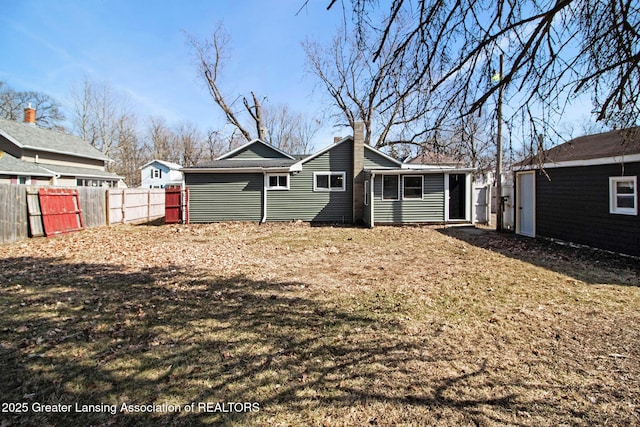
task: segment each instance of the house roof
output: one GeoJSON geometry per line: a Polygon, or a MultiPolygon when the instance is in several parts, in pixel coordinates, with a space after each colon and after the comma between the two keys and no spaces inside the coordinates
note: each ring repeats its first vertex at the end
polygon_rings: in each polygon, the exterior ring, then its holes
{"type": "Polygon", "coordinates": [[[603,133],[578,137],[524,160],[514,165],[518,167],[537,166],[542,164],[547,167],[553,164],[561,164],[576,165],[592,163],[596,160],[601,160],[601,163],[607,163],[620,162],[632,159],[640,155],[640,128],[631,128],[620,130],[615,130],[603,133]]]}
{"type": "Polygon", "coordinates": [[[52,172],[57,175],[78,177],[83,178],[111,179],[116,180],[124,178],[116,174],[97,169],[62,165],[44,164],[40,164],[41,168],[52,172]]]}
{"type": "Polygon", "coordinates": [[[62,132],[41,128],[35,125],[8,120],[4,119],[0,119],[0,134],[19,148],[63,154],[99,160],[110,161],[110,159],[101,152],[82,139],[76,136],[62,132]]]}
{"type": "Polygon", "coordinates": [[[21,160],[7,153],[0,151],[0,174],[6,175],[27,176],[42,176],[51,177],[55,175],[51,172],[46,170],[33,163],[21,160]]]}
{"type": "Polygon", "coordinates": [[[155,163],[158,163],[163,165],[170,169],[174,170],[178,170],[182,169],[182,166],[176,163],[166,161],[162,160],[155,159],[149,162],[148,162],[139,168],[139,169],[143,169],[155,163]]]}
{"type": "Polygon", "coordinates": [[[230,171],[228,170],[240,172],[248,170],[259,170],[278,169],[289,168],[298,162],[294,159],[255,159],[233,160],[229,160],[217,160],[182,169],[182,171],[193,172],[230,171]]]}
{"type": "Polygon", "coordinates": [[[294,157],[288,154],[274,146],[263,141],[259,139],[255,139],[233,150],[228,152],[217,158],[216,160],[223,160],[230,157],[254,144],[261,144],[277,153],[286,158],[290,159],[294,159],[294,157]]]}

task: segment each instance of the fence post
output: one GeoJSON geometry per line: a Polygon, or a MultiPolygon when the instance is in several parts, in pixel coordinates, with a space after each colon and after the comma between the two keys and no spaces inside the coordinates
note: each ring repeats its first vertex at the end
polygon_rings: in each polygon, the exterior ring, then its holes
{"type": "Polygon", "coordinates": [[[111,224],[110,217],[110,189],[106,189],[108,190],[105,193],[105,207],[106,213],[105,211],[106,224],[109,228],[111,224]]]}
{"type": "Polygon", "coordinates": [[[126,217],[125,219],[126,212],[126,208],[125,204],[126,200],[126,190],[125,192],[123,188],[122,195],[122,201],[121,205],[122,215],[122,224],[125,224],[126,222],[126,217]]]}

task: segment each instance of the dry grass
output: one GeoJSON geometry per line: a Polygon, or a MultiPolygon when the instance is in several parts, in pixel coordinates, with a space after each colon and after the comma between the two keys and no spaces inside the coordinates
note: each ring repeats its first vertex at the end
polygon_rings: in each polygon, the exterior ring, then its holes
{"type": "Polygon", "coordinates": [[[0,413],[1,425],[294,425],[329,426],[352,425],[640,425],[640,268],[637,261],[477,230],[419,227],[365,229],[295,225],[210,224],[202,225],[95,229],[54,239],[35,239],[2,247],[0,293],[0,402],[28,403],[27,413],[0,413]],[[133,413],[107,412],[59,414],[33,411],[33,404],[76,404],[174,404],[184,408],[191,402],[259,402],[259,411],[242,413],[170,412],[133,413]]]}

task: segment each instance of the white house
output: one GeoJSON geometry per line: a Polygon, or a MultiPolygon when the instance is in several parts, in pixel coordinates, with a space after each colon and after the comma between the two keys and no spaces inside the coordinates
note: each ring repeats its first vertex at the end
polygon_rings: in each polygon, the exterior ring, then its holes
{"type": "Polygon", "coordinates": [[[178,164],[160,160],[154,160],[140,167],[141,173],[141,188],[164,188],[172,186],[182,186],[183,180],[183,173],[179,170],[183,167],[178,164]]]}

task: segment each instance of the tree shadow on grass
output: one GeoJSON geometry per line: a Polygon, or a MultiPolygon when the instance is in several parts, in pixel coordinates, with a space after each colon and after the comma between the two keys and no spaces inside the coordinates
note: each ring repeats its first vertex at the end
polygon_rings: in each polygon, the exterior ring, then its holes
{"type": "Polygon", "coordinates": [[[530,238],[513,234],[499,233],[494,230],[487,230],[470,227],[450,227],[438,229],[441,234],[460,240],[477,247],[499,253],[505,256],[532,264],[561,274],[565,274],[583,282],[592,284],[607,283],[631,286],[640,286],[640,264],[637,259],[590,248],[564,245],[547,240],[530,238]]]}
{"type": "MultiPolygon", "coordinates": [[[[486,388],[496,381],[493,370],[474,360],[465,360],[455,348],[433,346],[437,330],[412,335],[395,322],[382,321],[367,310],[319,299],[303,283],[258,281],[242,276],[206,276],[206,271],[186,270],[178,266],[130,271],[119,265],[75,263],[59,258],[23,258],[0,259],[0,323],[1,327],[0,352],[0,402],[27,403],[26,412],[2,413],[8,425],[151,425],[266,424],[281,411],[289,412],[288,423],[302,422],[294,414],[315,412],[337,416],[355,405],[392,407],[391,421],[415,406],[452,413],[467,423],[499,422],[513,424],[512,413],[522,406],[516,393],[506,391],[474,395],[468,388],[486,388]],[[463,362],[468,370],[449,374],[435,368],[463,362]],[[41,408],[38,404],[71,405],[69,412],[52,412],[61,407],[41,408]],[[143,405],[130,412],[123,411],[122,404],[143,405]],[[230,406],[227,402],[240,402],[243,406],[230,406]],[[190,414],[186,408],[192,403],[196,405],[190,414]],[[458,387],[468,391],[458,395],[458,387]]],[[[503,384],[504,389],[519,385],[516,378],[513,384],[503,384]]],[[[548,412],[562,411],[548,406],[548,412]]]]}

